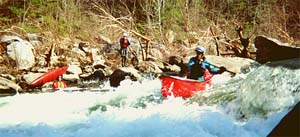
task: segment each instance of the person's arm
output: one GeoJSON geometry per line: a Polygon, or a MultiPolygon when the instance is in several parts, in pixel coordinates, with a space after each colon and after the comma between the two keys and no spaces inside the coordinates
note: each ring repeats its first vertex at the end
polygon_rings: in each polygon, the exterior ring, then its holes
{"type": "Polygon", "coordinates": [[[218,68],[212,65],[209,61],[205,60],[204,63],[206,65],[205,68],[206,68],[213,74],[221,74],[225,71],[228,70],[224,67],[223,66],[218,68]]]}
{"type": "Polygon", "coordinates": [[[212,65],[211,64],[208,60],[205,59],[203,62],[203,65],[205,65],[205,68],[209,70],[210,73],[215,74],[219,74],[220,69],[215,67],[212,65]]]}
{"type": "Polygon", "coordinates": [[[128,37],[128,46],[131,45],[130,39],[128,37]]]}

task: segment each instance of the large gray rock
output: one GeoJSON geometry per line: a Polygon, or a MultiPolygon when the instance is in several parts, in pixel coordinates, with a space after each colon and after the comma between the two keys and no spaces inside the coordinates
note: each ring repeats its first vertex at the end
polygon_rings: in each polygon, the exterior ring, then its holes
{"type": "Polygon", "coordinates": [[[226,57],[210,55],[206,55],[206,57],[210,62],[211,64],[217,66],[215,67],[219,67],[224,66],[228,70],[236,73],[240,73],[244,71],[247,68],[254,66],[258,66],[259,64],[254,60],[245,58],[235,57],[226,57]]]}
{"type": "Polygon", "coordinates": [[[7,47],[7,53],[9,57],[15,61],[16,61],[17,67],[19,69],[24,69],[26,70],[30,68],[34,65],[35,61],[34,52],[33,54],[34,47],[27,41],[25,41],[17,37],[9,36],[4,35],[1,39],[2,42],[6,42],[9,43],[7,47]]]}

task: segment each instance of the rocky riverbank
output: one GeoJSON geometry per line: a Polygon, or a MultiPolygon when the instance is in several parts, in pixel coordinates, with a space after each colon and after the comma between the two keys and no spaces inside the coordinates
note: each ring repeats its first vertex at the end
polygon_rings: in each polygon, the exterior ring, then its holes
{"type": "MultiPolygon", "coordinates": [[[[33,80],[50,70],[62,66],[69,66],[67,72],[63,75],[63,79],[70,85],[78,87],[97,86],[101,81],[110,80],[111,86],[115,87],[128,76],[133,80],[143,80],[142,74],[147,73],[160,74],[166,72],[171,72],[178,73],[180,70],[180,64],[187,63],[188,59],[194,55],[194,49],[198,44],[188,46],[180,45],[174,45],[171,50],[164,45],[155,43],[150,43],[151,48],[147,59],[145,59],[144,50],[146,46],[133,37],[129,37],[133,44],[130,47],[129,61],[127,63],[127,67],[120,67],[119,45],[117,41],[115,42],[103,36],[98,37],[97,44],[92,44],[78,40],[63,39],[58,42],[48,41],[42,36],[35,34],[27,34],[25,38],[14,35],[3,34],[0,40],[1,45],[0,49],[1,53],[0,64],[1,71],[0,80],[0,86],[1,94],[13,94],[17,91],[21,93],[24,92],[40,92],[43,88],[47,88],[51,87],[52,82],[46,83],[40,87],[33,87],[29,85],[33,80]],[[84,81],[94,81],[94,84],[84,84],[84,81]]],[[[255,60],[236,57],[227,57],[217,56],[212,44],[202,45],[208,49],[207,57],[215,66],[225,66],[227,69],[236,73],[240,73],[246,68],[257,63],[255,60]]],[[[265,37],[259,36],[255,42],[255,48],[258,44],[259,51],[256,59],[262,63],[273,60],[269,54],[263,54],[264,49],[271,50],[272,48],[261,48],[269,45],[265,40],[273,41],[265,37]],[[267,61],[261,62],[262,58],[269,57],[267,61]]],[[[227,50],[222,48],[219,50],[227,50]]],[[[298,51],[299,48],[294,49],[298,51]]]]}

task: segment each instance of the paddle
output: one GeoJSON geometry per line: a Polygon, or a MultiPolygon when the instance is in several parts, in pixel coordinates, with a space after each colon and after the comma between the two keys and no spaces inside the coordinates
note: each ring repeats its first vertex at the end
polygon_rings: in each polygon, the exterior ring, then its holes
{"type": "MultiPolygon", "coordinates": [[[[180,73],[179,75],[180,71],[179,73],[177,72],[159,72],[161,73],[154,72],[151,72],[147,73],[142,73],[145,74],[155,74],[167,76],[180,76],[180,73]]],[[[236,74],[236,73],[226,69],[225,71],[229,72],[233,78],[236,74]]],[[[220,67],[210,63],[206,62],[207,64],[217,68],[222,68],[220,67]]],[[[182,67],[179,68],[184,69],[182,67]]]]}

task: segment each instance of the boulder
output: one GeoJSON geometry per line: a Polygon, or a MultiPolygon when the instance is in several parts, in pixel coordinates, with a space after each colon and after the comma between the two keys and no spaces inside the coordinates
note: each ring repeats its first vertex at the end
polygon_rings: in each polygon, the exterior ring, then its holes
{"type": "Polygon", "coordinates": [[[294,107],[279,123],[268,135],[268,137],[299,137],[300,135],[300,130],[299,132],[300,126],[300,102],[298,102],[294,107]]]}
{"type": "Polygon", "coordinates": [[[226,69],[235,73],[240,73],[245,71],[248,70],[249,67],[253,67],[261,65],[254,60],[246,58],[236,57],[226,57],[211,55],[206,55],[207,61],[208,59],[210,63],[215,66],[218,67],[225,66],[223,67],[228,68],[226,69]]]}
{"type": "Polygon", "coordinates": [[[110,76],[109,78],[110,86],[114,87],[118,87],[119,86],[121,81],[124,80],[125,80],[126,77],[129,77],[131,80],[136,81],[141,80],[141,75],[137,73],[139,72],[133,68],[128,67],[124,67],[119,69],[118,69],[113,72],[110,76]]]}
{"type": "Polygon", "coordinates": [[[97,81],[105,79],[106,76],[105,75],[104,71],[100,69],[95,71],[91,74],[86,76],[81,75],[80,78],[81,79],[87,81],[93,80],[97,81]]]}
{"type": "Polygon", "coordinates": [[[11,59],[16,61],[17,67],[19,69],[24,69],[26,70],[30,68],[34,65],[35,61],[35,58],[33,52],[34,48],[33,48],[32,44],[19,38],[18,37],[14,38],[3,36],[1,40],[2,42],[6,42],[10,44],[7,45],[7,53],[8,55],[11,59]]]}
{"type": "Polygon", "coordinates": [[[2,77],[0,77],[0,91],[12,91],[9,89],[13,89],[13,91],[22,91],[22,88],[17,84],[15,82],[2,77]]]}
{"type": "Polygon", "coordinates": [[[291,46],[291,45],[287,43],[283,43],[275,39],[269,38],[265,36],[257,36],[254,41],[255,45],[256,49],[257,47],[256,56],[256,60],[260,63],[266,63],[270,61],[276,61],[290,59],[300,57],[300,47],[291,46]]]}
{"type": "Polygon", "coordinates": [[[79,67],[81,66],[75,65],[69,65],[68,68],[67,72],[69,72],[73,74],[81,74],[82,72],[81,68],[79,67]]]}

